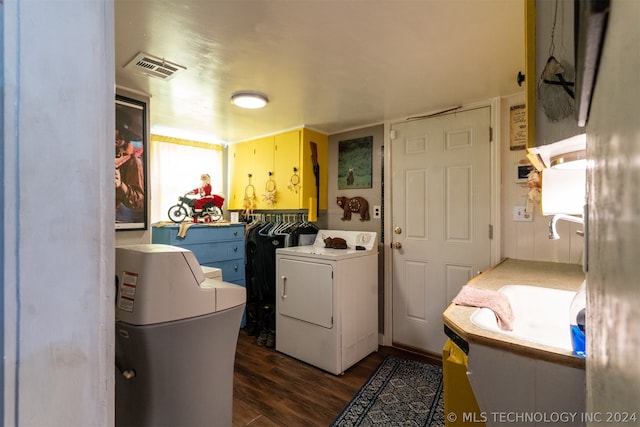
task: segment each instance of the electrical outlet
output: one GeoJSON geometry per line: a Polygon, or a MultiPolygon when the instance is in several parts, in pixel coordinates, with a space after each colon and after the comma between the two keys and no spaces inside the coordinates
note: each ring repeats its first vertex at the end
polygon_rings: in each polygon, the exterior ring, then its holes
{"type": "Polygon", "coordinates": [[[526,207],[524,206],[514,206],[513,209],[513,221],[522,221],[529,222],[533,220],[533,214],[531,213],[527,213],[526,211],[526,207]]]}
{"type": "Polygon", "coordinates": [[[381,217],[381,206],[377,205],[374,205],[373,208],[373,218],[376,219],[380,219],[381,217]]]}

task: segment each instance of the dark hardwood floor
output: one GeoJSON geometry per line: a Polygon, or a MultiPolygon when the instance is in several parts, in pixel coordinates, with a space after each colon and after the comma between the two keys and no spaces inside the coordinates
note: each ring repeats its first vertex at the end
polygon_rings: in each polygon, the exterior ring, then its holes
{"type": "Polygon", "coordinates": [[[440,362],[431,357],[390,347],[382,347],[349,369],[342,375],[333,375],[271,349],[256,345],[256,336],[250,336],[242,329],[239,335],[236,355],[234,381],[233,427],[250,426],[254,427],[283,426],[329,426],[358,391],[388,354],[396,354],[433,363],[440,362]]]}

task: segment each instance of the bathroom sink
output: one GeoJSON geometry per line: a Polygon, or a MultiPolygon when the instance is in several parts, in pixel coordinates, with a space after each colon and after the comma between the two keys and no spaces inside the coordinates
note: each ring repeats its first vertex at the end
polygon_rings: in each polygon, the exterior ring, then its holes
{"type": "Polygon", "coordinates": [[[571,302],[577,292],[546,288],[528,285],[515,284],[502,287],[498,292],[506,295],[510,302],[514,315],[514,330],[506,331],[499,328],[494,312],[487,308],[479,308],[471,316],[472,323],[481,328],[515,338],[549,346],[568,351],[572,350],[570,330],[569,310],[571,302]]]}

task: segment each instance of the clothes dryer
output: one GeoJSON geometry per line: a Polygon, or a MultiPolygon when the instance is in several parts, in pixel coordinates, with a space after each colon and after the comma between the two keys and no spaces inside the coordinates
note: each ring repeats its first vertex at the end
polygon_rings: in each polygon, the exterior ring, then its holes
{"type": "Polygon", "coordinates": [[[331,373],[340,374],[378,348],[378,252],[377,233],[337,230],[319,230],[313,245],[282,248],[276,249],[276,350],[331,373]],[[335,249],[325,248],[325,238],[343,238],[347,243],[347,249],[335,249]]]}

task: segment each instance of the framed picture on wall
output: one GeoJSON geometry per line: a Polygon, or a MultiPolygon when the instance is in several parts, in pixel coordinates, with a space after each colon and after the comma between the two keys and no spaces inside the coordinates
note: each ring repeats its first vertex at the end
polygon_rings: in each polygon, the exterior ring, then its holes
{"type": "Polygon", "coordinates": [[[521,105],[510,106],[510,150],[522,150],[526,148],[527,126],[526,106],[522,103],[521,105]]]}
{"type": "Polygon", "coordinates": [[[372,160],[373,136],[368,136],[349,140],[339,141],[338,166],[338,189],[342,190],[349,189],[372,188],[372,160]]]}
{"type": "Polygon", "coordinates": [[[148,151],[146,130],[147,106],[144,102],[119,95],[116,95],[115,104],[115,230],[147,230],[147,165],[148,151]]]}

